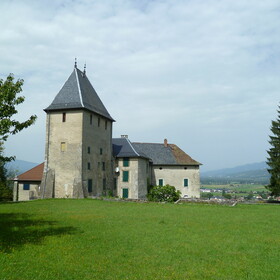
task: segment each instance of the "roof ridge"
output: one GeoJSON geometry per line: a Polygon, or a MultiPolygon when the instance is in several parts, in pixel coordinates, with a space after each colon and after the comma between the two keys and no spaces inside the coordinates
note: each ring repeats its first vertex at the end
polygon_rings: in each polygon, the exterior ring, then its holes
{"type": "Polygon", "coordinates": [[[140,157],[139,153],[137,152],[128,138],[123,138],[126,139],[130,146],[136,154],[140,157]]]}
{"type": "Polygon", "coordinates": [[[81,104],[83,108],[85,107],[83,102],[80,86],[80,82],[77,71],[77,67],[74,68],[74,69],[76,77],[78,89],[80,100],[81,104]]]}
{"type": "MultiPolygon", "coordinates": [[[[158,143],[144,142],[132,142],[132,144],[147,144],[160,145],[164,145],[164,143],[158,143]]],[[[174,144],[168,143],[167,145],[176,145],[174,144]]]]}

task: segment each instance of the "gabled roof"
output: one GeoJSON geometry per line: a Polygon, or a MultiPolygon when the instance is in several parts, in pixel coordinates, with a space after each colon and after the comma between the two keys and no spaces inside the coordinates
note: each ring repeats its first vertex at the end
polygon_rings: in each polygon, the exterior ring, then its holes
{"type": "Polygon", "coordinates": [[[44,163],[41,163],[33,168],[17,176],[17,181],[40,181],[42,180],[44,167],[44,163]]]}
{"type": "Polygon", "coordinates": [[[95,90],[88,79],[85,73],[81,71],[75,66],[73,71],[53,101],[50,106],[45,109],[46,112],[53,111],[72,109],[85,109],[98,114],[112,121],[115,121],[110,115],[97,94],[95,90]]]}
{"type": "Polygon", "coordinates": [[[132,143],[132,144],[136,151],[143,153],[152,160],[154,165],[200,165],[202,164],[198,162],[193,159],[176,145],[175,144],[171,144],[147,143],[132,143]]]}
{"type": "Polygon", "coordinates": [[[123,157],[130,157],[128,158],[135,157],[139,157],[148,158],[146,155],[140,152],[136,151],[136,150],[133,146],[128,138],[114,138],[112,139],[113,151],[113,156],[116,157],[120,158],[123,157]]]}

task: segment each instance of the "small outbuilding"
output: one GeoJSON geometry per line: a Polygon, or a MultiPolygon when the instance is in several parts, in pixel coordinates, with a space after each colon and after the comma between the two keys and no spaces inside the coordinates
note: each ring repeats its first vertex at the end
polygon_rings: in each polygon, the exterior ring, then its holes
{"type": "Polygon", "coordinates": [[[16,201],[26,201],[36,199],[40,197],[40,187],[43,175],[44,163],[41,163],[33,168],[19,175],[15,178],[14,179],[14,183],[13,200],[16,201]]]}

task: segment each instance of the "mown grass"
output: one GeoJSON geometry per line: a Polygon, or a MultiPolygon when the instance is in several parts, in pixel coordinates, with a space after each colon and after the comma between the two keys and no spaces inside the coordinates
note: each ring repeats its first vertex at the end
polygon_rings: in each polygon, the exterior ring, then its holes
{"type": "Polygon", "coordinates": [[[0,279],[12,280],[17,279],[116,279],[279,279],[280,271],[279,263],[280,253],[280,205],[238,205],[234,207],[214,205],[200,205],[190,204],[180,205],[168,204],[115,202],[92,200],[39,200],[22,203],[0,204],[0,279]]]}

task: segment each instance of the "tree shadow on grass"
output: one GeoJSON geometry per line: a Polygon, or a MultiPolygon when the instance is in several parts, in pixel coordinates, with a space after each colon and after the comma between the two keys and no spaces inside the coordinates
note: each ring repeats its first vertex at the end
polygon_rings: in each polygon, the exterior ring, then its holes
{"type": "Polygon", "coordinates": [[[34,218],[32,215],[23,213],[0,213],[0,252],[9,253],[16,249],[19,249],[26,244],[42,244],[45,238],[49,236],[60,236],[68,234],[73,234],[77,233],[77,228],[73,227],[63,227],[59,226],[58,222],[54,221],[39,220],[34,218]]]}

